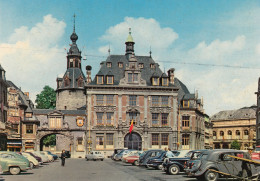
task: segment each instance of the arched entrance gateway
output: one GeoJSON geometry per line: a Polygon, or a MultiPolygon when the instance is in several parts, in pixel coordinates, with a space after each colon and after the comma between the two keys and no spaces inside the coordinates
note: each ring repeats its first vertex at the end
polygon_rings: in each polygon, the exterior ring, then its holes
{"type": "Polygon", "coordinates": [[[124,141],[124,147],[129,149],[142,150],[142,140],[141,136],[137,133],[136,132],[132,132],[131,134],[129,133],[125,136],[124,141]]]}

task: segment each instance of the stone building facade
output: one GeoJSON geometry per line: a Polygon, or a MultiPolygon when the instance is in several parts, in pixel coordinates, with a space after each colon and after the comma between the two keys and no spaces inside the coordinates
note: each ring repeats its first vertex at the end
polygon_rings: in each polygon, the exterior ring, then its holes
{"type": "Polygon", "coordinates": [[[124,148],[141,149],[145,150],[154,148],[158,148],[162,149],[168,147],[175,149],[199,149],[204,148],[204,116],[203,105],[200,99],[193,94],[191,94],[187,88],[180,80],[175,77],[173,68],[168,70],[167,74],[162,72],[158,64],[153,59],[150,51],[150,56],[136,56],[134,53],[134,42],[130,31],[129,35],[125,43],[126,47],[125,55],[109,55],[105,61],[100,63],[101,67],[92,82],[86,85],[87,107],[88,124],[87,135],[88,139],[87,146],[88,150],[100,150],[109,156],[114,148],[124,148]],[[129,134],[129,128],[132,121],[134,125],[133,133],[129,134]],[[190,122],[182,126],[183,119],[190,122]],[[177,132],[179,127],[182,132],[177,132]],[[182,119],[177,119],[179,115],[182,119]]]}
{"type": "Polygon", "coordinates": [[[22,92],[21,89],[16,86],[13,82],[9,81],[7,81],[9,87],[8,88],[8,112],[7,119],[12,128],[12,131],[9,131],[8,138],[7,146],[7,150],[12,151],[18,151],[35,150],[37,128],[39,124],[39,122],[35,116],[32,110],[34,106],[32,101],[29,98],[29,93],[27,92],[22,92]]]}
{"type": "Polygon", "coordinates": [[[237,110],[221,111],[210,118],[212,123],[213,123],[213,141],[214,145],[213,148],[230,148],[231,144],[232,141],[237,140],[241,144],[241,148],[242,150],[246,150],[249,148],[254,148],[255,146],[256,132],[256,118],[255,111],[256,113],[256,108],[257,107],[254,106],[250,107],[245,107],[237,110]]]}
{"type": "Polygon", "coordinates": [[[7,148],[7,129],[8,125],[7,120],[7,111],[8,107],[7,100],[7,89],[8,85],[6,81],[5,72],[5,71],[0,64],[0,102],[1,106],[0,117],[0,150],[6,150],[7,148]]]}

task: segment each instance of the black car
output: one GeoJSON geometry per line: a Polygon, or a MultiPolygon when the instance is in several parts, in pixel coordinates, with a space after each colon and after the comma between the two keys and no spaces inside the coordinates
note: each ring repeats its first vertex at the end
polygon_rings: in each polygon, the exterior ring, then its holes
{"type": "MultiPolygon", "coordinates": [[[[147,166],[149,167],[158,168],[156,169],[161,169],[163,168],[162,164],[164,160],[166,157],[166,155],[167,151],[163,151],[162,153],[161,151],[161,154],[155,157],[148,158],[150,159],[147,161],[147,166]]],[[[178,151],[170,151],[174,154],[178,151]]]]}
{"type": "Polygon", "coordinates": [[[185,167],[185,164],[190,160],[196,158],[202,153],[208,150],[194,150],[189,152],[184,156],[186,157],[180,158],[179,157],[173,158],[165,159],[166,161],[162,164],[164,169],[166,173],[173,175],[175,175],[179,173],[180,172],[184,171],[185,167]]]}
{"type": "Polygon", "coordinates": [[[66,158],[70,158],[71,156],[70,151],[65,151],[66,158]]]}
{"type": "Polygon", "coordinates": [[[147,152],[143,155],[139,157],[139,166],[147,166],[146,164],[150,157],[155,157],[161,154],[162,151],[163,153],[163,150],[157,149],[153,149],[155,150],[151,150],[145,151],[147,152]]]}

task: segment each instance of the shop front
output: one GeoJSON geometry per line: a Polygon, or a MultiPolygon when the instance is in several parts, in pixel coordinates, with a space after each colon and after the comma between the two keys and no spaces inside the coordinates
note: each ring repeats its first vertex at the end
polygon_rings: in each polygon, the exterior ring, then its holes
{"type": "Polygon", "coordinates": [[[7,140],[7,151],[21,152],[22,150],[22,141],[20,140],[7,140]]]}

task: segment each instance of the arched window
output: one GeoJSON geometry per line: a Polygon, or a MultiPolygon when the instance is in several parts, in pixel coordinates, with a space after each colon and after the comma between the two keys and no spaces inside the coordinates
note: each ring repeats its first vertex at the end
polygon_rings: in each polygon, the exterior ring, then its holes
{"type": "Polygon", "coordinates": [[[220,131],[220,136],[224,136],[224,132],[222,131],[220,131]]]}
{"type": "Polygon", "coordinates": [[[232,136],[232,131],[230,129],[228,132],[228,135],[232,136]]]}
{"type": "Polygon", "coordinates": [[[240,136],[240,131],[238,130],[236,130],[236,135],[239,136],[240,136]]]}
{"type": "Polygon", "coordinates": [[[244,130],[244,135],[248,135],[249,134],[248,130],[244,130]]]}

